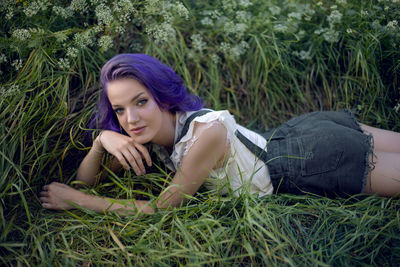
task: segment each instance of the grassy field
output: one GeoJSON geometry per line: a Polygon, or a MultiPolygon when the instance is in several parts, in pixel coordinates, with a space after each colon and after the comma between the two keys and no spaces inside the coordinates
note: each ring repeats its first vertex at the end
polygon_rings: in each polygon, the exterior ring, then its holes
{"type": "MultiPolygon", "coordinates": [[[[400,131],[400,26],[400,0],[279,1],[275,0],[166,1],[106,0],[38,1],[8,0],[0,3],[0,158],[0,264],[8,266],[82,266],[113,265],[156,266],[204,265],[327,266],[400,266],[400,199],[361,195],[346,199],[331,199],[313,196],[271,195],[260,199],[245,193],[238,198],[223,197],[202,188],[187,205],[150,215],[120,216],[114,213],[98,214],[85,210],[54,212],[41,209],[38,197],[39,188],[52,181],[73,182],[77,167],[91,145],[86,127],[96,103],[99,90],[99,70],[106,60],[121,52],[147,53],[172,66],[183,78],[189,90],[203,97],[208,107],[229,110],[241,124],[257,130],[264,130],[273,127],[295,115],[318,110],[353,109],[360,121],[377,127],[400,131]]],[[[89,193],[118,198],[154,198],[165,186],[168,175],[161,165],[150,174],[137,177],[130,173],[110,174],[103,183],[83,190],[89,193]]]]}

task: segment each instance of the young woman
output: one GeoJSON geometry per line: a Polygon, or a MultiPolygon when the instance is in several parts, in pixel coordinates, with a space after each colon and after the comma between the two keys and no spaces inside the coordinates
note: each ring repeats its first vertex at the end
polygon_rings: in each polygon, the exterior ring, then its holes
{"type": "Polygon", "coordinates": [[[358,123],[352,114],[346,111],[334,112],[315,112],[291,119],[280,127],[268,131],[264,137],[237,124],[228,111],[214,111],[195,113],[202,108],[201,99],[187,92],[180,77],[171,69],[150,56],[142,54],[119,54],[106,63],[101,72],[101,81],[103,88],[96,120],[100,123],[101,132],[94,141],[91,149],[80,165],[76,180],[92,185],[98,181],[100,165],[106,152],[113,155],[112,170],[120,168],[131,169],[138,175],[146,174],[145,165],[152,166],[152,160],[144,144],[152,143],[157,154],[175,174],[168,186],[154,202],[135,200],[129,203],[86,194],[64,184],[54,182],[43,187],[40,197],[43,207],[49,209],[71,209],[78,206],[100,212],[111,210],[152,213],[157,209],[180,206],[204,184],[210,188],[216,188],[221,194],[232,193],[237,196],[244,190],[263,196],[275,192],[285,192],[299,194],[306,192],[329,196],[347,196],[360,193],[377,194],[383,196],[394,196],[400,192],[400,133],[378,129],[358,123]]]}

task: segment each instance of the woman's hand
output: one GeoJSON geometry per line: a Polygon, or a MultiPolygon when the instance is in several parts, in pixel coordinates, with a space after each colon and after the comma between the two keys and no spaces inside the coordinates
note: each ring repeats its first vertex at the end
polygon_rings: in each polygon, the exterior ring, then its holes
{"type": "Polygon", "coordinates": [[[73,204],[78,204],[82,199],[85,195],[83,192],[76,190],[65,184],[53,182],[51,184],[43,186],[43,190],[40,194],[40,200],[43,207],[47,209],[58,210],[68,210],[74,208],[73,204]]]}
{"type": "Polygon", "coordinates": [[[146,147],[136,142],[130,137],[108,130],[104,130],[95,140],[95,144],[97,141],[97,147],[101,146],[101,149],[105,149],[111,154],[115,156],[116,158],[125,169],[128,170],[130,165],[134,171],[138,175],[142,175],[146,173],[143,161],[144,159],[149,167],[152,164],[150,155],[146,147]]]}

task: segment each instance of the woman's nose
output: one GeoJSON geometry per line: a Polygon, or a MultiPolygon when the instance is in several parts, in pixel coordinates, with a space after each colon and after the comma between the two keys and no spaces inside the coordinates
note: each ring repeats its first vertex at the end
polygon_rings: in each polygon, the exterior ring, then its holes
{"type": "Polygon", "coordinates": [[[127,120],[128,120],[127,122],[132,124],[137,123],[140,119],[140,117],[138,113],[134,108],[130,108],[129,110],[128,108],[128,116],[127,120]]]}

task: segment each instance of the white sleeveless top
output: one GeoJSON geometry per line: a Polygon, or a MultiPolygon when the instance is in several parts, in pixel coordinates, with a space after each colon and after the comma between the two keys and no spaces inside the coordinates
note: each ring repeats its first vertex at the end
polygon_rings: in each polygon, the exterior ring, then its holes
{"type": "Polygon", "coordinates": [[[182,137],[180,141],[176,143],[176,141],[187,119],[193,112],[176,112],[175,143],[171,156],[169,156],[165,148],[154,145],[154,151],[167,166],[172,171],[176,172],[184,156],[197,139],[193,134],[194,123],[205,123],[211,126],[214,122],[221,122],[227,128],[227,140],[230,150],[229,157],[224,166],[211,171],[204,185],[209,189],[214,189],[224,195],[228,193],[228,190],[233,192],[233,196],[238,196],[242,190],[246,190],[251,193],[255,193],[261,196],[272,194],[273,188],[267,166],[263,161],[259,159],[236,137],[235,132],[237,130],[255,144],[267,152],[267,143],[266,139],[254,132],[236,123],[234,117],[227,110],[213,111],[197,117],[190,123],[189,128],[185,136],[182,137]]]}

